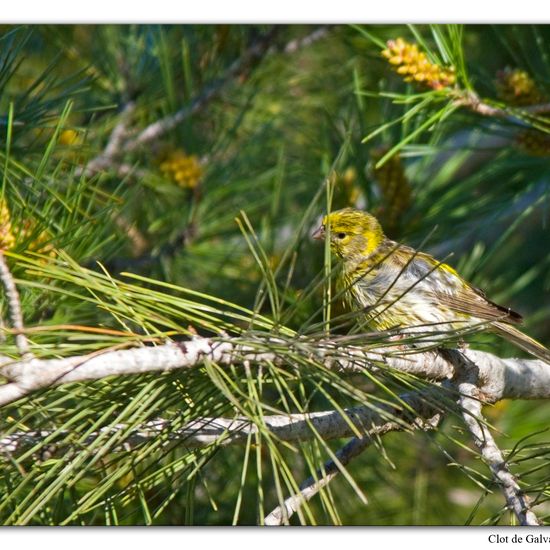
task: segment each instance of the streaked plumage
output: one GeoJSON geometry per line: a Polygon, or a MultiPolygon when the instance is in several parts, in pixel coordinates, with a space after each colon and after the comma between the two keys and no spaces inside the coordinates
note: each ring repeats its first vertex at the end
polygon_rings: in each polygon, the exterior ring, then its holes
{"type": "Polygon", "coordinates": [[[352,309],[364,310],[366,323],[375,330],[387,330],[399,327],[405,332],[434,335],[458,331],[488,329],[499,334],[545,362],[550,363],[550,351],[535,340],[524,334],[513,326],[522,322],[522,316],[489,300],[482,291],[469,284],[451,267],[436,260],[431,256],[390,240],[385,236],[379,223],[373,215],[347,207],[324,217],[322,225],[313,236],[317,238],[324,238],[329,233],[331,249],[342,261],[339,286],[352,309]]]}

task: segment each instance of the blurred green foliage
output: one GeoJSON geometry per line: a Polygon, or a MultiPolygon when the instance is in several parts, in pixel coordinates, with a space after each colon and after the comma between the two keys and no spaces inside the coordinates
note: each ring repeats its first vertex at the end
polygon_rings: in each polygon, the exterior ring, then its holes
{"type": "MultiPolygon", "coordinates": [[[[308,237],[323,211],[353,205],[377,213],[392,238],[422,248],[447,261],[495,300],[524,314],[526,332],[550,344],[549,157],[521,144],[523,132],[532,131],[543,145],[548,138],[548,119],[502,99],[498,73],[506,69],[525,71],[545,99],[550,96],[549,27],[543,25],[469,26],[440,25],[321,26],[217,25],[42,25],[0,27],[0,161],[3,199],[8,205],[16,244],[11,253],[28,257],[10,264],[20,285],[26,326],[75,324],[126,330],[142,335],[188,334],[188,323],[204,335],[216,332],[186,316],[176,285],[252,309],[290,330],[313,335],[327,314],[322,281],[324,250],[308,237]],[[473,93],[508,116],[485,116],[457,102],[453,90],[429,90],[399,76],[381,54],[387,40],[399,37],[420,44],[432,62],[455,67],[458,89],[473,93]],[[98,171],[85,170],[103,152],[122,121],[124,143],[133,141],[145,127],[190,107],[194,112],[138,147],[123,147],[98,171]],[[153,280],[169,283],[166,308],[151,303],[135,289],[118,285],[128,272],[147,278],[130,282],[157,291],[153,280]],[[28,256],[41,238],[65,264],[28,256]],[[181,171],[198,159],[201,169],[190,175],[181,171]],[[194,159],[166,169],[167,158],[194,159]],[[260,44],[264,50],[256,59],[249,53],[260,44]]],[[[255,524],[278,503],[276,478],[288,467],[298,484],[328,458],[326,447],[314,439],[289,449],[261,434],[247,446],[188,451],[184,445],[162,450],[153,443],[136,452],[109,453],[116,441],[102,440],[88,452],[43,460],[37,448],[16,459],[8,457],[0,479],[3,523],[58,524],[255,524]]],[[[436,433],[392,433],[349,465],[348,472],[371,502],[363,505],[351,484],[341,475],[291,523],[363,525],[418,525],[511,523],[500,494],[474,451],[458,417],[450,416],[436,433]]],[[[225,391],[213,365],[192,372],[143,376],[62,387],[13,404],[2,421],[3,433],[32,429],[70,429],[81,445],[86,434],[114,421],[134,425],[157,416],[179,418],[183,402],[196,407],[181,422],[203,416],[243,414],[260,420],[268,405],[279,410],[322,410],[357,405],[357,396],[333,377],[302,366],[286,378],[274,368],[258,378],[235,369],[225,391]],[[237,411],[229,397],[239,392],[248,396],[237,411]]],[[[548,469],[544,467],[548,450],[547,403],[503,402],[486,411],[504,448],[520,447],[513,464],[527,490],[542,503],[536,509],[540,517],[548,516],[548,469]]],[[[118,340],[53,330],[31,338],[38,354],[49,357],[100,349],[118,340]]],[[[472,342],[500,355],[521,353],[504,342],[477,335],[472,342]]],[[[383,382],[398,392],[419,381],[404,381],[387,374],[383,382]]],[[[4,352],[13,354],[13,343],[7,340],[4,352]]],[[[335,302],[332,315],[343,313],[335,302]]]]}

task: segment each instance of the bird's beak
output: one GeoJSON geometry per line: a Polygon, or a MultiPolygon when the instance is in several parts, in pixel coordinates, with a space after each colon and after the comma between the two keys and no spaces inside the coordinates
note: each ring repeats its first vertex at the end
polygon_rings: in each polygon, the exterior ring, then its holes
{"type": "Polygon", "coordinates": [[[323,225],[322,225],[312,234],[312,238],[316,240],[324,240],[325,236],[325,229],[323,225]]]}

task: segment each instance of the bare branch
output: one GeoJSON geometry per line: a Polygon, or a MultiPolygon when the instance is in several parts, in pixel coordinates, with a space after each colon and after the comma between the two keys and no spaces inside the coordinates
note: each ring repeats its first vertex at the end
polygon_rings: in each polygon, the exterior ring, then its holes
{"type": "Polygon", "coordinates": [[[130,138],[129,122],[136,106],[134,102],[129,102],[122,111],[119,122],[113,130],[103,151],[84,166],[76,171],[77,175],[91,176],[99,172],[114,169],[121,178],[134,173],[133,167],[120,161],[121,157],[126,153],[131,152],[146,144],[158,139],[164,134],[177,126],[204,107],[223,90],[226,85],[260,60],[267,51],[269,46],[279,27],[274,25],[271,30],[249,47],[242,56],[233,63],[222,77],[213,82],[207,87],[190,103],[175,113],[167,116],[151,124],[140,132],[137,136],[130,138]]]}
{"type": "Polygon", "coordinates": [[[484,102],[475,92],[471,91],[466,92],[462,91],[459,97],[455,102],[458,105],[463,106],[474,112],[483,116],[488,116],[504,118],[510,116],[507,112],[499,107],[495,107],[484,102]]]}
{"type": "MultiPolygon", "coordinates": [[[[244,346],[238,338],[221,340],[197,337],[187,341],[162,345],[96,353],[86,356],[76,356],[59,359],[26,359],[19,361],[6,357],[0,357],[0,373],[12,382],[0,386],[0,407],[38,390],[62,384],[100,379],[109,376],[139,374],[149,372],[160,372],[192,368],[202,365],[206,358],[221,365],[229,365],[246,361],[256,365],[269,360],[281,364],[289,364],[289,349],[303,359],[305,350],[309,350],[313,359],[323,363],[325,367],[342,372],[359,372],[366,368],[372,369],[389,368],[413,374],[432,380],[443,380],[451,378],[454,373],[453,363],[446,355],[436,351],[416,352],[399,355],[395,348],[364,350],[357,347],[339,347],[329,342],[317,342],[308,347],[300,340],[293,351],[293,342],[267,337],[263,340],[258,340],[258,347],[244,346]],[[259,350],[272,349],[264,353],[259,350]]],[[[464,355],[479,367],[480,391],[485,401],[493,403],[504,398],[542,399],[550,397],[550,367],[541,361],[526,359],[502,359],[489,353],[473,350],[465,350],[464,355]]]]}
{"type": "Polygon", "coordinates": [[[293,54],[305,47],[309,47],[316,42],[326,37],[329,33],[334,25],[322,25],[303,37],[297,38],[290,41],[283,47],[281,51],[286,54],[293,54]]]}
{"type": "MultiPolygon", "coordinates": [[[[304,503],[308,501],[333,480],[342,470],[346,466],[370,446],[373,434],[383,435],[392,431],[404,431],[403,427],[396,423],[389,422],[368,431],[369,435],[362,437],[353,437],[346,445],[336,452],[336,460],[331,460],[324,464],[323,469],[316,472],[315,476],[311,476],[301,484],[299,493],[287,498],[283,504],[275,508],[264,520],[265,525],[281,525],[288,522],[290,518],[304,503]]],[[[421,429],[425,430],[435,428],[439,423],[441,416],[437,414],[427,420],[418,418],[410,425],[409,429],[421,429]]]]}
{"type": "Polygon", "coordinates": [[[317,471],[315,475],[308,478],[300,485],[298,493],[286,499],[282,505],[278,506],[267,515],[264,519],[264,524],[270,526],[288,524],[290,518],[304,503],[308,501],[330,483],[331,480],[341,471],[340,468],[348,465],[352,459],[359,455],[370,446],[372,440],[369,436],[359,438],[357,437],[353,438],[342,448],[336,454],[338,462],[331,460],[324,464],[323,471],[317,471]]]}
{"type": "Polygon", "coordinates": [[[111,167],[116,159],[122,154],[122,149],[129,132],[128,126],[136,106],[134,102],[128,102],[120,114],[120,119],[112,131],[104,150],[97,156],[88,162],[85,167],[80,168],[76,172],[77,176],[83,174],[88,177],[96,173],[111,167]]]}
{"type": "Polygon", "coordinates": [[[539,104],[522,107],[522,109],[530,114],[545,114],[550,112],[550,103],[542,103],[544,104],[539,104]]]}
{"type": "Polygon", "coordinates": [[[539,521],[530,508],[530,500],[521,489],[517,480],[511,472],[482,415],[482,403],[477,386],[478,380],[478,367],[466,357],[459,358],[459,352],[453,352],[455,362],[461,359],[462,365],[457,370],[457,385],[461,396],[460,401],[463,412],[463,417],[476,445],[480,451],[482,458],[489,467],[495,481],[500,487],[505,497],[507,505],[515,514],[521,525],[539,525],[539,521]]]}
{"type": "Polygon", "coordinates": [[[6,339],[6,331],[7,327],[6,326],[3,318],[1,314],[0,315],[0,343],[5,343],[6,339]]]}
{"type": "Polygon", "coordinates": [[[465,107],[474,112],[483,116],[505,118],[511,121],[526,126],[526,122],[521,115],[533,115],[544,114],[550,112],[550,103],[525,106],[518,108],[511,109],[498,107],[489,104],[482,100],[475,92],[460,90],[458,96],[455,100],[455,104],[465,107]]]}
{"type": "MultiPolygon", "coordinates": [[[[436,404],[443,402],[443,389],[435,386],[421,392],[411,392],[400,396],[400,406],[360,406],[343,410],[344,414],[337,411],[326,411],[264,416],[264,426],[277,440],[290,442],[310,439],[314,432],[324,440],[353,436],[359,433],[381,434],[394,430],[406,430],[420,421],[442,411],[436,404]]],[[[245,444],[251,434],[256,434],[260,429],[248,418],[238,417],[236,418],[197,418],[178,428],[179,419],[172,420],[158,419],[146,423],[131,433],[124,442],[124,448],[134,447],[158,436],[167,435],[167,442],[184,442],[187,448],[203,447],[214,444],[223,446],[245,444]]],[[[44,430],[15,432],[0,439],[0,452],[16,453],[53,435],[54,431],[44,430]]],[[[91,433],[85,444],[90,444],[105,431],[115,432],[128,429],[122,423],[91,433]]],[[[55,438],[63,438],[69,435],[69,431],[58,431],[55,438]]]]}
{"type": "Polygon", "coordinates": [[[128,123],[136,107],[135,102],[130,101],[125,106],[121,114],[120,120],[113,130],[108,141],[103,153],[104,158],[111,159],[117,156],[120,152],[128,132],[128,123]]]}
{"type": "MultiPolygon", "coordinates": [[[[537,520],[490,434],[482,424],[481,401],[495,402],[503,398],[550,398],[550,367],[541,361],[522,359],[501,359],[491,354],[473,350],[458,351],[452,350],[418,352],[397,356],[394,348],[367,351],[351,347],[344,348],[328,341],[319,342],[310,348],[301,341],[296,343],[296,352],[323,363],[325,367],[352,374],[365,368],[373,370],[388,368],[419,374],[431,379],[443,380],[446,387],[451,377],[457,377],[465,419],[484,458],[503,490],[508,504],[523,523],[535,525],[537,520]],[[464,365],[475,365],[476,380],[461,378],[467,370],[464,365]]],[[[292,359],[292,343],[268,337],[254,348],[249,344],[243,345],[237,337],[220,340],[197,337],[185,342],[101,353],[88,356],[46,360],[35,359],[17,361],[0,357],[0,373],[12,381],[0,387],[0,405],[10,403],[39,389],[67,383],[98,379],[108,376],[191,368],[201,365],[207,359],[223,366],[246,362],[251,365],[271,361],[282,364],[292,359]]],[[[435,385],[428,390],[404,395],[400,406],[362,406],[346,410],[344,415],[336,411],[314,412],[305,414],[275,415],[265,418],[265,428],[281,441],[306,440],[316,434],[325,440],[355,436],[325,468],[304,482],[298,494],[290,496],[284,504],[269,515],[265,521],[271,524],[286,522],[297,509],[330,482],[345,465],[367,447],[373,434],[431,426],[440,415],[446,389],[435,385]]],[[[132,433],[122,444],[125,448],[141,444],[151,437],[166,437],[166,443],[183,440],[188,447],[240,444],[261,428],[246,419],[203,418],[194,420],[179,428],[164,420],[151,422],[132,433]]],[[[13,433],[0,441],[0,450],[11,454],[53,434],[44,431],[13,433]]],[[[121,426],[112,426],[102,430],[119,430],[121,426]]],[[[91,441],[103,432],[90,434],[91,441]]]]}
{"type": "Polygon", "coordinates": [[[15,331],[15,339],[16,345],[21,356],[28,359],[32,356],[29,343],[24,331],[24,327],[23,318],[19,295],[16,285],[3,253],[0,251],[0,279],[4,288],[8,304],[10,318],[12,326],[15,331]]]}
{"type": "Polygon", "coordinates": [[[146,144],[158,139],[164,134],[173,129],[191,116],[199,111],[214,98],[218,96],[226,85],[240,75],[248,71],[250,67],[262,59],[279,30],[279,26],[275,25],[264,35],[257,40],[230,66],[222,77],[213,82],[198,96],[188,105],[178,111],[159,120],[142,130],[136,138],[126,142],[123,148],[123,152],[131,152],[146,144]]]}
{"type": "MultiPolygon", "coordinates": [[[[280,25],[275,25],[263,36],[257,40],[230,66],[222,77],[213,82],[198,96],[188,105],[175,113],[157,121],[141,131],[137,137],[127,143],[124,148],[124,152],[130,152],[149,142],[159,139],[162,135],[176,127],[188,118],[199,111],[214,98],[218,96],[226,85],[241,75],[247,73],[253,65],[258,63],[267,54],[278,50],[271,47],[274,37],[279,33],[280,25]]],[[[308,46],[323,38],[328,34],[331,27],[327,25],[316,29],[311,33],[298,39],[293,40],[286,44],[282,51],[288,54],[294,53],[300,49],[308,46]]]]}

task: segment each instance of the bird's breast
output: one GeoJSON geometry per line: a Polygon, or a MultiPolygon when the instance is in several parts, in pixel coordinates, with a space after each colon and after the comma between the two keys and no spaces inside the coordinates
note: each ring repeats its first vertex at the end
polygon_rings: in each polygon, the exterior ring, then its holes
{"type": "Polygon", "coordinates": [[[376,330],[385,330],[397,327],[408,327],[417,326],[425,331],[427,325],[436,327],[449,321],[450,313],[444,308],[438,307],[432,302],[431,289],[433,285],[432,274],[428,272],[428,267],[415,265],[413,270],[407,266],[401,270],[384,264],[361,270],[356,268],[348,271],[344,270],[344,274],[342,278],[343,291],[349,305],[352,309],[364,312],[367,324],[376,330]]]}

